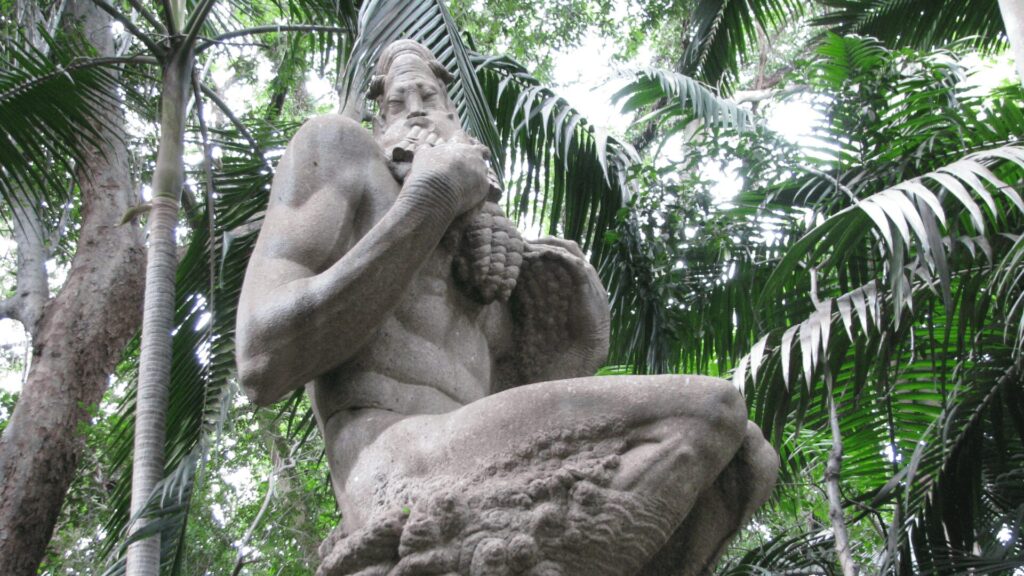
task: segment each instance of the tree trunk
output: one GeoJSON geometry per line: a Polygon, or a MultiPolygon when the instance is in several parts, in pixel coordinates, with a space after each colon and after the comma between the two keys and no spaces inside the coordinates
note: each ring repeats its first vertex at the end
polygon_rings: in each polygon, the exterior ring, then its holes
{"type": "MultiPolygon", "coordinates": [[[[165,424],[172,353],[172,335],[175,307],[175,276],[177,265],[176,234],[180,196],[184,180],[183,165],[185,121],[194,57],[190,46],[172,53],[164,67],[161,102],[161,133],[156,166],[154,171],[152,208],[148,220],[150,230],[137,402],[136,406],[131,508],[133,518],[143,510],[154,488],[163,476],[165,424]]],[[[127,576],[152,576],[159,574],[160,536],[155,535],[130,545],[127,558],[127,576]]],[[[146,523],[137,520],[131,532],[141,529],[146,523]]]]}
{"type": "MultiPolygon", "coordinates": [[[[841,464],[843,456],[843,446],[838,417],[838,413],[830,382],[828,386],[828,399],[830,422],[833,443],[826,466],[825,477],[826,490],[829,506],[829,516],[832,526],[836,550],[843,576],[857,576],[859,571],[852,557],[848,531],[842,504],[840,488],[841,464]]],[[[827,380],[831,380],[831,376],[827,376],[827,380]]]]}
{"type": "MultiPolygon", "coordinates": [[[[79,241],[66,281],[58,296],[47,304],[33,339],[32,365],[24,389],[0,441],[0,574],[15,576],[34,574],[43,558],[67,489],[73,480],[83,443],[79,426],[90,421],[89,408],[99,403],[128,338],[137,330],[141,311],[144,264],[141,233],[134,226],[118,224],[134,200],[123,131],[124,114],[118,105],[96,122],[105,129],[107,145],[103,150],[91,149],[78,175],[83,211],[79,241]]],[[[111,54],[113,46],[108,19],[88,0],[73,1],[68,10],[82,20],[89,38],[102,55],[111,54]]]]}
{"type": "Polygon", "coordinates": [[[1024,0],[999,0],[999,6],[1008,38],[1014,53],[1015,64],[1018,75],[1018,81],[1024,84],[1024,0]]]}

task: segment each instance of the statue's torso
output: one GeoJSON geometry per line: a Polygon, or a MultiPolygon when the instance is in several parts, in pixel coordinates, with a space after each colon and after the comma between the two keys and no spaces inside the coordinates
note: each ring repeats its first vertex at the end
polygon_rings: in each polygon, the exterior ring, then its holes
{"type": "MultiPolygon", "coordinates": [[[[496,359],[508,354],[511,343],[511,331],[507,308],[499,304],[481,305],[470,299],[457,284],[452,272],[452,247],[442,241],[424,263],[396,308],[386,317],[369,342],[345,364],[319,377],[310,389],[321,423],[349,409],[381,409],[404,415],[447,412],[491,394],[496,359]]],[[[368,193],[356,227],[362,235],[381,219],[397,198],[400,188],[396,181],[368,193]]]]}

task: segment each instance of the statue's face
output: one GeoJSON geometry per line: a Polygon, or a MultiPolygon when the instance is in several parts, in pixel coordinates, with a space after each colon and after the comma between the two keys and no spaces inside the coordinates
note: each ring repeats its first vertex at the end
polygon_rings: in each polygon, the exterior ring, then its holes
{"type": "Polygon", "coordinates": [[[419,127],[447,141],[461,129],[442,83],[433,73],[425,61],[413,54],[402,54],[393,61],[386,77],[384,94],[380,105],[383,124],[381,143],[385,150],[398,143],[415,127],[419,127]]]}

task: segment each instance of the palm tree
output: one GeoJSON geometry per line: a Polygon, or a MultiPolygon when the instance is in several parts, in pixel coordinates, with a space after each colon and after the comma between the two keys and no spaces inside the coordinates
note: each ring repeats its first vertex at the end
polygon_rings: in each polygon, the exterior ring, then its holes
{"type": "Polygon", "coordinates": [[[141,30],[126,16],[100,0],[97,4],[121,23],[148,51],[158,64],[161,72],[159,140],[152,178],[152,197],[148,225],[150,231],[137,389],[134,408],[134,443],[132,463],[131,513],[135,521],[131,531],[125,569],[130,576],[158,574],[161,560],[160,532],[146,529],[147,510],[159,496],[158,486],[164,477],[166,428],[173,347],[172,333],[175,327],[175,278],[178,267],[176,231],[184,178],[183,163],[188,106],[193,90],[200,92],[195,76],[196,54],[211,43],[198,40],[203,31],[216,38],[214,42],[241,35],[282,30],[281,26],[265,29],[245,29],[219,34],[206,23],[215,6],[214,0],[201,0],[187,15],[184,4],[165,4],[160,15],[150,13],[142,5],[132,4],[134,8],[153,29],[149,34],[141,30]]]}

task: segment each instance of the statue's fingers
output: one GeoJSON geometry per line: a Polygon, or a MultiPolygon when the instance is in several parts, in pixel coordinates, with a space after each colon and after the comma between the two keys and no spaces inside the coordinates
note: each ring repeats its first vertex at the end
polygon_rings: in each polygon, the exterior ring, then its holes
{"type": "Polygon", "coordinates": [[[571,240],[569,240],[552,236],[544,236],[532,241],[533,243],[540,244],[562,248],[578,258],[585,259],[585,256],[577,243],[571,240]]]}

